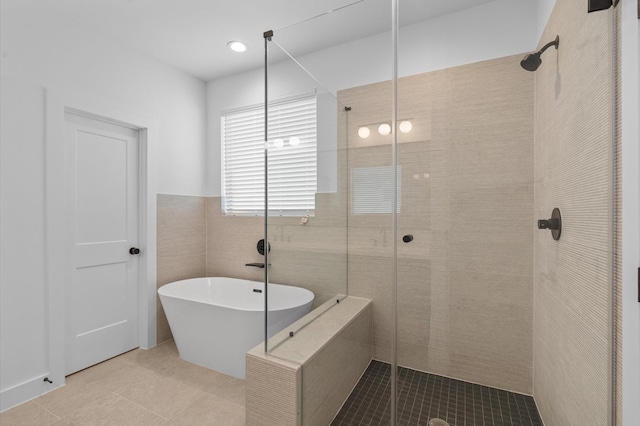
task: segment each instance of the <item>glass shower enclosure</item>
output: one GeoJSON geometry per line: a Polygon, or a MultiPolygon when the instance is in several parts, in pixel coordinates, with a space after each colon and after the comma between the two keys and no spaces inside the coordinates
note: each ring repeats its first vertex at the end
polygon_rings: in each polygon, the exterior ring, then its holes
{"type": "Polygon", "coordinates": [[[370,0],[347,4],[328,12],[322,10],[298,23],[265,33],[265,95],[267,125],[265,131],[265,240],[272,246],[265,256],[265,282],[296,283],[315,292],[314,313],[274,336],[265,333],[265,351],[278,357],[277,347],[348,295],[373,300],[373,359],[389,369],[389,383],[379,406],[358,413],[385,424],[416,424],[439,418],[454,425],[477,420],[499,423],[496,416],[513,416],[505,409],[492,411],[475,404],[483,397],[504,408],[515,401],[511,395],[534,395],[538,411],[548,422],[589,421],[593,424],[614,424],[612,236],[613,134],[614,10],[589,15],[577,1],[557,2],[540,36],[527,26],[537,6],[520,2],[424,2],[405,0],[370,0]],[[547,50],[537,71],[524,70],[520,63],[525,55],[559,36],[559,46],[547,50]],[[563,230],[558,241],[545,229],[538,229],[538,220],[549,219],[555,206],[562,211],[563,230]],[[432,385],[446,381],[451,397],[426,400],[416,386],[421,380],[432,385]],[[314,195],[306,200],[279,170],[279,164],[298,160],[300,169],[293,180],[314,195]],[[300,120],[283,120],[279,112],[288,107],[300,109],[300,120]],[[330,28],[351,27],[349,39],[338,39],[330,28]],[[558,415],[557,400],[574,408],[558,415]],[[297,148],[310,146],[305,155],[297,148]]]}

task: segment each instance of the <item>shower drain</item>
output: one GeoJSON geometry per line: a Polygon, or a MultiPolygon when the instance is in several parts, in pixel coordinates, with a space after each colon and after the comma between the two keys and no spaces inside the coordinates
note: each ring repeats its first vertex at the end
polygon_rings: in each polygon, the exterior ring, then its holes
{"type": "Polygon", "coordinates": [[[438,418],[434,418],[430,420],[429,419],[428,426],[450,426],[449,423],[444,420],[438,418]]]}

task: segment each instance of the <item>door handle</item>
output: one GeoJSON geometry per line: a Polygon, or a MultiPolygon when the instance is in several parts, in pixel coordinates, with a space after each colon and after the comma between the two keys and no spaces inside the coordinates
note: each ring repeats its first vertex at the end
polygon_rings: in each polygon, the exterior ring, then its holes
{"type": "Polygon", "coordinates": [[[140,253],[140,249],[135,247],[131,247],[129,251],[130,254],[132,255],[136,255],[140,253]]]}

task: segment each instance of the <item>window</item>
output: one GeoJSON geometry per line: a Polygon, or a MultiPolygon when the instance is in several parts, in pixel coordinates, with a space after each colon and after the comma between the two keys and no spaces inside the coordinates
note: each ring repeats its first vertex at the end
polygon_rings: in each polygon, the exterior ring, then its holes
{"type": "MultiPolygon", "coordinates": [[[[269,133],[268,154],[269,192],[269,214],[289,216],[311,214],[315,207],[315,195],[317,188],[317,164],[316,97],[312,96],[290,99],[269,105],[269,133]]],[[[224,195],[223,210],[225,214],[254,215],[264,214],[264,107],[255,107],[225,114],[221,117],[222,123],[223,167],[223,187],[224,195]]]]}

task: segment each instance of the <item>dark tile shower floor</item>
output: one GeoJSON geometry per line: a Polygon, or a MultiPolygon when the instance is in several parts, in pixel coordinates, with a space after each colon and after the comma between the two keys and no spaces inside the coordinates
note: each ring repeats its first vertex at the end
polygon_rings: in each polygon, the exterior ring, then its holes
{"type": "MultiPolygon", "coordinates": [[[[532,397],[400,367],[398,377],[399,398],[398,403],[398,425],[429,425],[429,420],[436,418],[444,420],[451,426],[461,426],[478,425],[543,426],[532,397]]],[[[389,364],[373,360],[331,425],[388,425],[390,421],[390,380],[391,368],[389,364]]],[[[443,424],[434,422],[434,426],[443,424]]]]}

